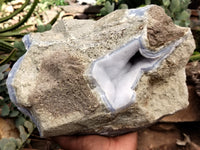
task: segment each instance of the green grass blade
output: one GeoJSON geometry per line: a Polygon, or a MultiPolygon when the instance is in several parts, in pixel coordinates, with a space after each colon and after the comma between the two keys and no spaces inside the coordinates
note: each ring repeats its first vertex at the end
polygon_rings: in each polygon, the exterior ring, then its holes
{"type": "Polygon", "coordinates": [[[37,3],[40,1],[38,0],[34,0],[34,1],[29,11],[25,17],[19,22],[18,23],[11,26],[7,28],[1,29],[0,32],[1,33],[8,31],[13,30],[19,27],[25,23],[30,17],[34,10],[37,5],[37,3]]]}
{"type": "Polygon", "coordinates": [[[29,32],[24,33],[14,32],[6,32],[4,33],[0,33],[0,37],[9,37],[14,36],[12,37],[17,36],[23,36],[29,32]]]}
{"type": "Polygon", "coordinates": [[[60,12],[58,12],[56,16],[47,24],[49,24],[53,25],[57,20],[60,14],[60,12]]]}
{"type": "Polygon", "coordinates": [[[196,60],[200,61],[200,54],[195,54],[197,55],[193,55],[190,57],[190,61],[198,61],[196,60]]]}
{"type": "Polygon", "coordinates": [[[0,40],[0,51],[11,52],[12,51],[14,47],[9,43],[2,40],[0,40]]]}
{"type": "Polygon", "coordinates": [[[16,50],[18,49],[13,49],[9,55],[4,59],[1,61],[0,62],[0,66],[5,64],[16,54],[16,50]]]}
{"type": "Polygon", "coordinates": [[[20,32],[32,26],[33,25],[27,25],[25,26],[24,26],[12,31],[8,31],[3,33],[0,33],[0,39],[3,37],[9,37],[14,36],[12,37],[19,36],[24,36],[24,35],[29,33],[30,32],[26,32],[20,33],[20,32]]]}
{"type": "Polygon", "coordinates": [[[14,42],[19,40],[21,39],[16,39],[12,38],[14,39],[4,37],[0,37],[0,40],[7,42],[14,42]]]}
{"type": "Polygon", "coordinates": [[[0,12],[2,8],[2,6],[5,0],[0,0],[0,12]]]}
{"type": "Polygon", "coordinates": [[[16,31],[19,32],[24,30],[34,25],[27,25],[20,27],[17,29],[13,31],[16,32],[16,31]]]}
{"type": "Polygon", "coordinates": [[[10,19],[17,15],[19,13],[29,4],[30,0],[26,0],[24,4],[23,3],[22,7],[18,9],[8,16],[1,18],[0,19],[0,23],[1,23],[10,19]]]}

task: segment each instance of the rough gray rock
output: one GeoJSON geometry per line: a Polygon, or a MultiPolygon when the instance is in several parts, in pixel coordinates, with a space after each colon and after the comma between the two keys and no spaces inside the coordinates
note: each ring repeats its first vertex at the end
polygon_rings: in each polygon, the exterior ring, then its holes
{"type": "Polygon", "coordinates": [[[37,126],[42,137],[56,136],[63,134],[69,135],[78,134],[88,134],[117,135],[136,130],[141,127],[148,126],[167,114],[171,114],[187,106],[188,104],[188,93],[185,81],[185,66],[195,47],[194,41],[191,32],[189,28],[185,28],[174,25],[172,21],[164,12],[163,8],[153,5],[141,8],[128,10],[118,10],[97,21],[89,20],[64,20],[57,23],[52,30],[42,33],[32,33],[24,37],[24,42],[28,51],[14,66],[8,77],[7,84],[11,100],[16,104],[21,111],[30,116],[37,126]]]}

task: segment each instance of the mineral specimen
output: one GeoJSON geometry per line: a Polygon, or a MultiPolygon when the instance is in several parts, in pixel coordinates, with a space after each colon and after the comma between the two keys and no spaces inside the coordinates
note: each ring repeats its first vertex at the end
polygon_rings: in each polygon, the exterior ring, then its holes
{"type": "Polygon", "coordinates": [[[185,66],[195,47],[194,41],[191,32],[189,28],[185,28],[174,25],[171,19],[165,13],[161,7],[154,5],[150,5],[139,9],[122,10],[118,10],[108,15],[97,21],[89,20],[62,20],[55,25],[52,30],[42,33],[33,33],[26,35],[23,39],[27,49],[26,54],[16,62],[9,75],[7,82],[10,97],[14,104],[24,113],[30,116],[37,126],[42,137],[54,136],[64,134],[68,135],[79,134],[98,134],[111,136],[126,133],[151,124],[166,115],[171,114],[187,106],[188,102],[188,93],[185,81],[185,66]]]}

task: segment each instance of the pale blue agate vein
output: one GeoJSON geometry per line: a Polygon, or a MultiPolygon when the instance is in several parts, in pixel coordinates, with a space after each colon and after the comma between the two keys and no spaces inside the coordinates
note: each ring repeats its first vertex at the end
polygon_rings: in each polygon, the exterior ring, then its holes
{"type": "Polygon", "coordinates": [[[141,77],[144,73],[154,69],[158,68],[163,60],[170,55],[173,51],[179,44],[183,42],[185,36],[158,51],[153,51],[146,49],[142,43],[142,37],[133,40],[128,43],[122,47],[109,54],[98,59],[92,63],[90,71],[90,77],[92,77],[95,82],[97,86],[96,88],[98,92],[99,92],[104,104],[106,105],[109,110],[113,112],[128,106],[134,102],[137,96],[134,90],[138,83],[141,77]]]}

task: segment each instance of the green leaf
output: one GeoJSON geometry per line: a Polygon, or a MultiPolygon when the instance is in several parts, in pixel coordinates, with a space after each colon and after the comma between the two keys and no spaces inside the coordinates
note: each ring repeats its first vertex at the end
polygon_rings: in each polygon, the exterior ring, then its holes
{"type": "Polygon", "coordinates": [[[105,3],[105,7],[108,13],[109,13],[115,10],[114,9],[115,4],[113,2],[112,4],[108,1],[105,3]]]}
{"type": "Polygon", "coordinates": [[[19,139],[12,137],[9,138],[10,141],[15,143],[16,146],[17,144],[19,139]]]}
{"type": "Polygon", "coordinates": [[[29,133],[32,133],[33,129],[34,129],[33,125],[30,121],[26,121],[25,120],[24,125],[28,130],[29,133]]]}
{"type": "Polygon", "coordinates": [[[174,20],[174,22],[176,25],[180,25],[181,23],[181,21],[179,20],[174,20]]]}
{"type": "Polygon", "coordinates": [[[162,0],[164,7],[168,7],[170,4],[170,0],[162,0]]]}
{"type": "Polygon", "coordinates": [[[118,9],[128,9],[128,5],[126,4],[123,4],[119,5],[118,9]]]}
{"type": "Polygon", "coordinates": [[[15,143],[10,141],[11,142],[9,142],[6,144],[5,145],[3,148],[3,150],[16,150],[16,146],[15,143]]]}
{"type": "Polygon", "coordinates": [[[99,16],[101,16],[101,15],[104,16],[108,14],[105,7],[104,7],[100,9],[100,15],[99,16]]]}
{"type": "Polygon", "coordinates": [[[56,5],[57,6],[61,6],[68,5],[68,3],[67,3],[63,0],[57,0],[54,2],[56,5]]]}
{"type": "Polygon", "coordinates": [[[21,124],[18,129],[19,129],[20,135],[20,139],[21,137],[22,142],[25,142],[28,137],[28,135],[25,130],[25,129],[21,124]]]}
{"type": "Polygon", "coordinates": [[[176,12],[180,11],[180,0],[172,0],[171,2],[170,9],[173,13],[176,12]]]}
{"type": "Polygon", "coordinates": [[[189,20],[190,16],[189,12],[185,10],[181,12],[177,17],[178,20],[189,20]]]}
{"type": "Polygon", "coordinates": [[[115,4],[113,2],[112,4],[108,1],[106,1],[105,6],[100,10],[100,14],[104,16],[105,15],[109,14],[110,13],[115,10],[114,9],[115,4]]]}
{"type": "Polygon", "coordinates": [[[9,141],[9,139],[4,138],[0,140],[0,149],[2,150],[4,147],[9,141]]]}
{"type": "Polygon", "coordinates": [[[37,26],[37,32],[44,32],[50,30],[52,26],[50,25],[52,24],[48,24],[46,25],[41,25],[37,26]]]}
{"type": "Polygon", "coordinates": [[[196,51],[194,51],[193,55],[195,55],[200,54],[200,52],[196,51]]]}
{"type": "Polygon", "coordinates": [[[10,110],[7,104],[4,104],[2,108],[1,109],[1,116],[3,116],[4,117],[9,115],[10,110]]]}
{"type": "Polygon", "coordinates": [[[14,58],[11,60],[16,60],[24,54],[25,54],[26,50],[26,49],[23,42],[21,41],[15,41],[14,46],[14,48],[18,49],[17,50],[16,54],[14,58]]]}
{"type": "Polygon", "coordinates": [[[26,49],[23,42],[21,41],[16,41],[14,44],[14,48],[16,48],[20,51],[26,52],[26,49]]]}
{"type": "Polygon", "coordinates": [[[180,26],[185,27],[189,26],[190,23],[189,20],[175,20],[174,22],[175,24],[180,26]]]}
{"type": "Polygon", "coordinates": [[[189,19],[185,21],[185,26],[182,27],[189,27],[190,25],[190,20],[189,19]]]}
{"type": "Polygon", "coordinates": [[[15,110],[11,111],[11,113],[9,115],[9,117],[17,117],[19,115],[19,111],[15,110]]]}
{"type": "Polygon", "coordinates": [[[10,65],[9,64],[5,64],[5,65],[0,66],[0,73],[2,73],[6,71],[9,67],[10,65]]]}
{"type": "Polygon", "coordinates": [[[148,5],[152,4],[151,3],[151,0],[145,0],[145,4],[148,5]]]}
{"type": "Polygon", "coordinates": [[[181,0],[181,9],[184,10],[188,9],[188,6],[191,2],[191,0],[181,0]]]}
{"type": "Polygon", "coordinates": [[[22,143],[21,139],[12,137],[8,139],[10,143],[11,142],[14,143],[16,145],[16,149],[20,150],[17,148],[20,148],[21,147],[23,143],[22,143]]]}
{"type": "Polygon", "coordinates": [[[16,140],[16,144],[19,149],[21,147],[23,143],[21,139],[17,138],[18,139],[14,139],[16,140]]]}
{"type": "Polygon", "coordinates": [[[22,116],[18,117],[15,121],[15,126],[18,127],[21,125],[22,126],[23,126],[25,121],[26,121],[24,117],[22,116]]]}

